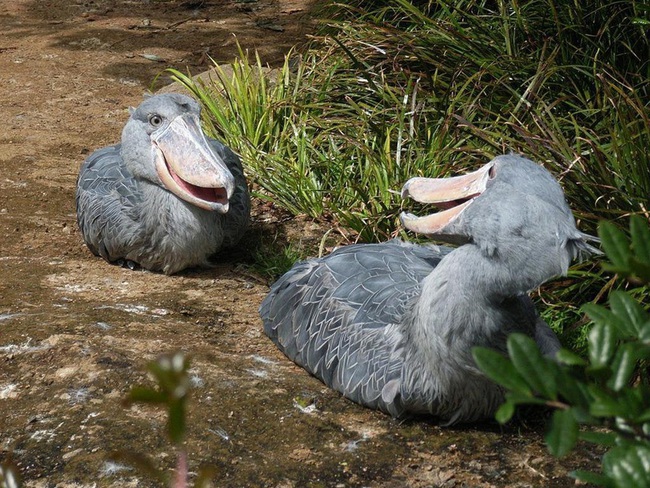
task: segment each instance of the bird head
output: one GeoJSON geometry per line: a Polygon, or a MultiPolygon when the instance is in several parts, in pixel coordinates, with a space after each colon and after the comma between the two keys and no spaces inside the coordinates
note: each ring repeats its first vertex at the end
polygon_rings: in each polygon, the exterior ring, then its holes
{"type": "Polygon", "coordinates": [[[203,209],[225,213],[229,210],[229,201],[235,189],[234,178],[223,159],[216,151],[201,129],[199,104],[191,98],[180,94],[163,94],[146,98],[142,104],[131,111],[131,116],[122,133],[122,155],[125,162],[135,177],[145,179],[166,189],[184,201],[203,209]]]}
{"type": "Polygon", "coordinates": [[[421,218],[407,212],[401,215],[401,222],[407,229],[446,242],[458,244],[473,243],[487,256],[519,263],[524,263],[533,256],[548,275],[565,274],[572,259],[586,253],[599,253],[587,241],[596,239],[577,231],[575,220],[558,182],[545,168],[523,157],[511,154],[497,157],[476,171],[465,175],[448,178],[413,178],[404,185],[401,195],[422,203],[432,203],[443,210],[421,218]]]}

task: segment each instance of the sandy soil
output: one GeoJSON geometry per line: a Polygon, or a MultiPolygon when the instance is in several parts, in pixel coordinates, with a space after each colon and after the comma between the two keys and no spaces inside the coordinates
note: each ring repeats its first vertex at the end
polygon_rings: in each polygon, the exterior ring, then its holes
{"type": "MultiPolygon", "coordinates": [[[[567,473],[576,468],[597,469],[598,458],[583,447],[568,459],[556,460],[544,452],[542,423],[534,419],[503,428],[491,423],[460,429],[443,429],[428,421],[399,422],[345,400],[284,358],[262,334],[257,309],[269,286],[241,263],[247,256],[224,257],[210,270],[188,272],[171,277],[109,265],[87,252],[75,223],[74,188],[79,165],[91,150],[117,141],[130,105],[137,105],[164,67],[173,67],[197,73],[209,67],[209,56],[226,63],[237,53],[234,34],[245,49],[258,49],[263,60],[276,66],[288,50],[313,30],[310,0],[125,1],[115,0],[4,0],[0,2],[0,100],[2,127],[0,140],[0,461],[14,460],[30,487],[151,486],[152,482],[131,467],[108,462],[109,453],[120,448],[149,454],[162,469],[172,467],[175,455],[164,437],[165,416],[158,410],[139,406],[124,407],[121,402],[132,385],[149,383],[143,366],[162,352],[181,350],[191,353],[195,388],[190,406],[187,444],[191,472],[203,463],[216,466],[215,486],[324,487],[412,487],[574,486],[567,473]],[[313,412],[297,408],[297,397],[315,405],[313,412]]],[[[281,223],[256,202],[254,232],[276,232],[283,225],[305,232],[318,230],[303,220],[281,223]]],[[[156,88],[168,82],[159,77],[156,88]]]]}

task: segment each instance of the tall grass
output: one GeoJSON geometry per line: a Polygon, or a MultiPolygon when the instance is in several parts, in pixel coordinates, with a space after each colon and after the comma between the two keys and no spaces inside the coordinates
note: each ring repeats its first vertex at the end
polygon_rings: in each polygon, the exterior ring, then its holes
{"type": "MultiPolygon", "coordinates": [[[[199,97],[207,109],[207,125],[242,156],[251,179],[261,187],[259,194],[294,212],[324,218],[354,231],[359,241],[385,240],[399,229],[396,218],[402,204],[398,192],[405,180],[415,175],[442,176],[474,168],[501,153],[518,151],[546,166],[558,176],[583,229],[594,233],[598,219],[615,220],[633,213],[650,217],[648,206],[650,191],[650,7],[644,1],[508,0],[396,0],[386,1],[350,0],[329,9],[330,19],[322,24],[322,34],[302,55],[290,54],[283,67],[269,75],[258,58],[251,59],[244,52],[235,62],[232,76],[221,72],[217,83],[203,85],[176,71],[175,76],[199,97]]],[[[546,318],[557,324],[580,316],[576,304],[598,298],[610,280],[585,265],[575,271],[571,280],[550,284],[541,297],[550,304],[546,318]]]]}
{"type": "MultiPolygon", "coordinates": [[[[341,54],[340,47],[333,39],[326,49],[305,53],[296,64],[288,57],[283,67],[269,74],[258,58],[251,60],[245,53],[235,62],[231,73],[216,65],[214,83],[195,82],[187,75],[172,69],[173,76],[191,90],[207,110],[206,124],[211,132],[241,154],[252,181],[263,189],[257,196],[271,199],[295,214],[303,213],[313,217],[331,217],[341,225],[356,231],[358,239],[367,241],[387,238],[395,228],[395,217],[401,205],[397,192],[401,184],[428,164],[429,155],[435,151],[440,157],[452,148],[444,125],[423,124],[420,118],[445,116],[431,112],[418,100],[419,80],[405,78],[403,87],[392,87],[383,72],[369,69],[361,73],[348,69],[349,54],[341,54]],[[332,72],[323,69],[324,64],[338,67],[332,72]]],[[[442,172],[449,164],[441,164],[433,172],[442,172]]]]}
{"type": "MultiPolygon", "coordinates": [[[[579,2],[550,0],[519,2],[494,1],[416,2],[396,0],[364,14],[352,9],[340,16],[344,20],[331,26],[331,33],[344,41],[352,55],[364,59],[364,64],[393,71],[394,84],[403,76],[419,76],[425,97],[437,112],[451,114],[454,139],[468,138],[472,148],[486,155],[507,150],[520,151],[545,164],[562,177],[570,199],[581,215],[594,219],[645,210],[650,192],[649,155],[645,149],[650,141],[650,131],[648,103],[650,63],[647,4],[631,1],[610,2],[604,1],[579,2]],[[381,51],[366,49],[368,45],[381,46],[381,51]]],[[[361,6],[378,3],[358,1],[361,6]]]]}
{"type": "Polygon", "coordinates": [[[406,179],[417,174],[440,175],[461,171],[506,151],[522,152],[553,170],[561,179],[574,210],[593,227],[596,220],[646,211],[650,186],[649,47],[647,32],[648,9],[641,2],[596,0],[586,3],[554,0],[508,1],[410,1],[372,2],[359,0],[336,10],[336,18],[323,25],[327,33],[302,55],[288,58],[284,66],[270,77],[257,58],[251,60],[243,52],[231,76],[217,70],[219,83],[201,86],[179,72],[174,74],[200,98],[208,110],[210,129],[242,154],[251,177],[265,190],[263,194],[295,213],[330,217],[357,232],[359,240],[384,239],[394,231],[401,202],[395,193],[406,179]]]}

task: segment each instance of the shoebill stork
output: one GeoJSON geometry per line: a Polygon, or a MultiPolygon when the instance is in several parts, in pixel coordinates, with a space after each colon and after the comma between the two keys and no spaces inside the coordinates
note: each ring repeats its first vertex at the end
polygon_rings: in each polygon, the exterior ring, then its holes
{"type": "Polygon", "coordinates": [[[238,242],[249,224],[250,202],[246,181],[239,158],[228,148],[219,142],[204,135],[200,125],[200,107],[195,100],[181,94],[165,94],[148,97],[137,109],[131,109],[131,115],[123,130],[121,143],[97,150],[83,164],[78,178],[76,198],[78,223],[86,243],[92,252],[110,262],[132,265],[137,264],[146,269],[172,274],[189,267],[208,267],[208,258],[222,248],[232,246],[238,242]]]}
{"type": "Polygon", "coordinates": [[[576,230],[574,218],[557,181],[542,167],[520,156],[508,155],[498,157],[471,174],[444,179],[413,178],[404,185],[401,195],[423,203],[431,203],[444,210],[422,218],[402,213],[401,220],[406,229],[460,246],[455,248],[407,243],[396,240],[378,244],[347,245],[322,258],[300,262],[274,284],[260,307],[265,333],[290,359],[351,400],[398,417],[408,414],[432,414],[443,423],[472,422],[492,415],[503,400],[503,390],[487,379],[477,368],[470,353],[474,346],[485,346],[506,352],[506,337],[515,331],[534,337],[545,354],[553,356],[560,347],[557,337],[537,313],[527,293],[553,276],[566,273],[571,260],[584,252],[596,252],[586,241],[592,238],[576,230]]]}

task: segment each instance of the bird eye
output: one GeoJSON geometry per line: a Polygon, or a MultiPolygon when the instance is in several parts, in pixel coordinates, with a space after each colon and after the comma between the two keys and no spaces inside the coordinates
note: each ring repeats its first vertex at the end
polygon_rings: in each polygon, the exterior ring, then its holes
{"type": "Polygon", "coordinates": [[[163,121],[163,119],[160,115],[156,114],[153,114],[149,116],[149,122],[153,127],[157,127],[161,125],[163,121]]]}
{"type": "Polygon", "coordinates": [[[490,180],[494,179],[496,176],[496,170],[495,165],[493,165],[489,168],[488,173],[488,175],[490,180]]]}

